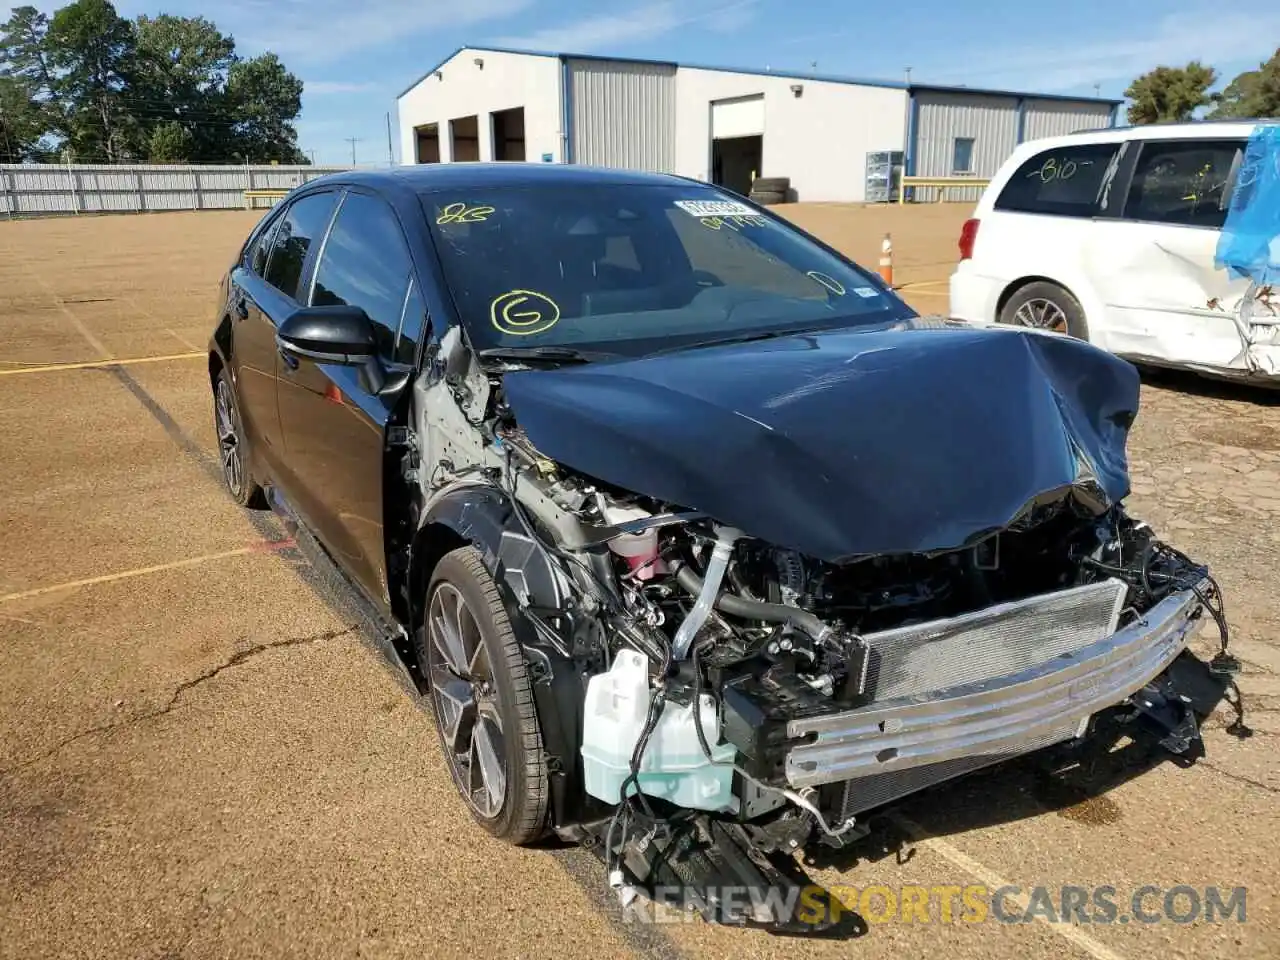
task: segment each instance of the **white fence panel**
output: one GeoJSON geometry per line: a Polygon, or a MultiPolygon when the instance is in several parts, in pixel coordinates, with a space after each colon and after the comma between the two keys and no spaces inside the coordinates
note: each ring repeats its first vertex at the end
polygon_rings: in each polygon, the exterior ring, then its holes
{"type": "Polygon", "coordinates": [[[254,165],[94,165],[27,164],[21,165],[0,165],[0,214],[6,217],[86,213],[206,209],[231,209],[270,206],[271,199],[261,198],[247,202],[244,191],[290,189],[318,177],[351,168],[345,167],[254,165]]]}

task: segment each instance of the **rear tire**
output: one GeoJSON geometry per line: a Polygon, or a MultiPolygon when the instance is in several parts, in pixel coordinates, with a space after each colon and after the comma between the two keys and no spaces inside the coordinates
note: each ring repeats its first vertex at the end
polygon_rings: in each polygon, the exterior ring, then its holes
{"type": "Polygon", "coordinates": [[[423,622],[414,633],[414,647],[421,673],[428,683],[441,746],[454,783],[473,818],[489,833],[514,845],[530,844],[545,836],[549,796],[549,778],[533,695],[522,649],[513,630],[503,598],[479,551],[469,545],[446,554],[435,567],[427,592],[423,622]]]}
{"type": "Polygon", "coordinates": [[[224,484],[233,500],[240,506],[253,509],[264,509],[267,505],[265,493],[252,476],[250,457],[234,388],[226,371],[222,369],[217,374],[214,384],[214,423],[224,484]]]}
{"type": "Polygon", "coordinates": [[[1084,311],[1077,299],[1063,287],[1049,281],[1035,281],[1020,288],[1011,295],[1002,308],[998,319],[1000,323],[1062,333],[1088,342],[1089,334],[1084,311]]]}

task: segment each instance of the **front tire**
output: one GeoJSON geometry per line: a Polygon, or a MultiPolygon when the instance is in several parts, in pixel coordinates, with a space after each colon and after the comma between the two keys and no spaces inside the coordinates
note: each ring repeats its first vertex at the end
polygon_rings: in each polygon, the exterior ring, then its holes
{"type": "Polygon", "coordinates": [[[999,317],[1001,323],[1066,334],[1072,337],[1086,341],[1090,338],[1083,308],[1072,294],[1057,284],[1044,281],[1036,281],[1023,286],[1012,294],[1002,308],[999,317]]]}
{"type": "Polygon", "coordinates": [[[525,660],[497,585],[475,547],[467,546],[448,553],[436,566],[428,588],[423,622],[415,633],[415,650],[420,670],[428,682],[441,747],[458,790],[474,819],[491,834],[517,846],[533,842],[545,835],[549,792],[548,773],[525,660]]]}
{"type": "Polygon", "coordinates": [[[214,385],[214,422],[224,483],[233,500],[243,508],[261,509],[267,505],[263,489],[253,479],[243,425],[239,412],[234,389],[226,370],[222,369],[218,372],[214,385]]]}

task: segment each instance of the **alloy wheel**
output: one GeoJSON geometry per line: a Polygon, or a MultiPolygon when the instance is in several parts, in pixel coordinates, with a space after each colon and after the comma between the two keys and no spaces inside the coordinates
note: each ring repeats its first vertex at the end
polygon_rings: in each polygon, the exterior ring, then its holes
{"type": "Polygon", "coordinates": [[[451,582],[439,582],[431,597],[427,617],[429,652],[429,678],[436,714],[453,776],[469,806],[483,819],[494,819],[501,813],[506,793],[507,779],[505,745],[498,690],[480,626],[461,592],[451,582]]]}
{"type": "Polygon", "coordinates": [[[219,379],[215,399],[215,416],[221,462],[225,480],[233,496],[239,497],[243,493],[244,483],[244,469],[241,448],[240,425],[230,388],[225,379],[219,379]]]}
{"type": "Polygon", "coordinates": [[[1068,332],[1068,317],[1060,306],[1052,300],[1041,298],[1032,298],[1021,304],[1015,312],[1013,318],[1015,323],[1027,327],[1063,333],[1068,332]]]}

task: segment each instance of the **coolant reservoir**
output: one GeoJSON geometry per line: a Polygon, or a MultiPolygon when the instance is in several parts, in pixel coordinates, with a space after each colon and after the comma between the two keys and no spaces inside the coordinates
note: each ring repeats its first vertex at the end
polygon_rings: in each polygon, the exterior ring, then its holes
{"type": "MultiPolygon", "coordinates": [[[[640,533],[621,535],[608,542],[609,549],[623,558],[639,580],[648,580],[665,571],[658,558],[658,532],[656,528],[651,528],[640,533]]],[[[648,518],[650,514],[642,509],[614,504],[609,504],[604,511],[606,519],[611,525],[648,518]]]]}
{"type": "MultiPolygon", "coordinates": [[[[712,764],[702,750],[696,732],[693,706],[667,702],[644,752],[638,777],[641,792],[649,796],[662,798],[680,807],[712,811],[734,811],[738,803],[732,795],[732,766],[737,751],[732,744],[720,744],[713,698],[704,694],[700,697],[702,729],[716,764],[712,764]]],[[[645,723],[652,694],[649,684],[647,657],[635,650],[620,650],[610,670],[589,679],[585,704],[582,748],[586,792],[612,805],[620,802],[622,785],[630,774],[631,756],[645,723]]]]}

